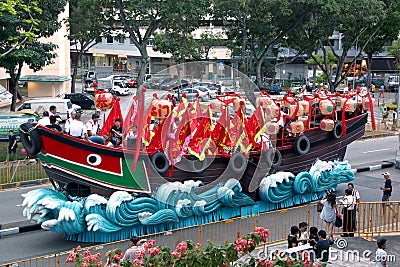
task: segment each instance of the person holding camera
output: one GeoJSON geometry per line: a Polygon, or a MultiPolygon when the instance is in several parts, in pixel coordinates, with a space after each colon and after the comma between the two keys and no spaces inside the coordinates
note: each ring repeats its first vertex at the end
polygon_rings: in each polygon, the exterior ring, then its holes
{"type": "Polygon", "coordinates": [[[323,206],[322,211],[320,215],[320,218],[324,220],[326,224],[327,234],[328,232],[328,238],[332,239],[333,241],[333,229],[336,217],[336,195],[331,192],[333,191],[327,190],[326,194],[324,196],[320,202],[323,206]]]}
{"type": "Polygon", "coordinates": [[[130,238],[129,243],[130,247],[126,250],[122,259],[121,260],[123,261],[132,260],[136,259],[136,255],[142,251],[144,251],[144,244],[148,241],[145,239],[140,239],[140,238],[136,236],[132,236],[134,237],[130,238]]]}

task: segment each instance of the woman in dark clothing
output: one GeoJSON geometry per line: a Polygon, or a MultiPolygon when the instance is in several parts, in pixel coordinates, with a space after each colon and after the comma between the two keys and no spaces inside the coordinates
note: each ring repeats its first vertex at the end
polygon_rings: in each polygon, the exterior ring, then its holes
{"type": "Polygon", "coordinates": [[[300,232],[298,227],[296,226],[292,226],[290,232],[290,234],[288,236],[288,248],[292,248],[298,246],[298,242],[299,232],[300,232]]]}

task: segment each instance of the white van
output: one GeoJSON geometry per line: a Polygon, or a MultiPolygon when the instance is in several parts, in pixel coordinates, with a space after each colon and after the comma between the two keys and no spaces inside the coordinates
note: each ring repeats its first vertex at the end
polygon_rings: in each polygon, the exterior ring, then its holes
{"type": "Polygon", "coordinates": [[[78,105],[74,104],[73,105],[69,99],[55,98],[39,98],[35,99],[32,99],[25,102],[18,108],[18,111],[32,111],[36,112],[41,113],[46,110],[49,111],[50,106],[54,105],[57,109],[57,112],[60,116],[62,120],[65,120],[69,118],[69,114],[74,110],[77,112],[81,112],[81,107],[78,105]],[[42,112],[39,111],[42,109],[42,112]]]}

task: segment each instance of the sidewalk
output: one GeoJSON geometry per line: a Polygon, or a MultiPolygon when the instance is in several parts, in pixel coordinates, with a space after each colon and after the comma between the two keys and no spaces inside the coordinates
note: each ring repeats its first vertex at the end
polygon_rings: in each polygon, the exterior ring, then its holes
{"type": "MultiPolygon", "coordinates": [[[[330,251],[330,258],[328,266],[335,267],[368,267],[375,266],[375,254],[377,247],[376,241],[379,237],[375,236],[369,241],[361,237],[348,237],[344,238],[337,236],[334,244],[330,251]]],[[[400,266],[400,235],[391,234],[391,235],[381,237],[387,239],[388,266],[400,266]]],[[[251,253],[254,256],[260,255],[265,256],[269,255],[277,250],[281,251],[287,249],[287,243],[285,242],[280,243],[267,246],[264,255],[262,248],[257,249],[251,253]]]]}

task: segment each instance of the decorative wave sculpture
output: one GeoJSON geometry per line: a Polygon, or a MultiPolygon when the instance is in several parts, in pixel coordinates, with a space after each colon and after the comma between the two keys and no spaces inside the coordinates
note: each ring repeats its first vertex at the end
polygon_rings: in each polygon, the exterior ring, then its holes
{"type": "Polygon", "coordinates": [[[195,189],[200,186],[200,182],[190,180],[183,183],[177,182],[164,184],[159,187],[152,197],[135,197],[125,192],[116,192],[108,199],[94,193],[86,198],[68,198],[63,194],[52,189],[42,188],[31,191],[23,195],[24,216],[31,220],[41,224],[43,229],[59,232],[64,231],[66,239],[83,242],[108,242],[128,238],[133,235],[141,235],[222,220],[238,216],[244,216],[270,210],[283,208],[312,201],[321,197],[327,189],[335,189],[339,183],[348,182],[354,180],[354,175],[347,161],[343,162],[336,161],[332,162],[317,161],[308,172],[302,172],[297,175],[287,172],[282,172],[267,176],[261,182],[259,190],[261,199],[257,204],[249,197],[243,193],[239,181],[233,178],[220,185],[197,195],[195,189]]]}

